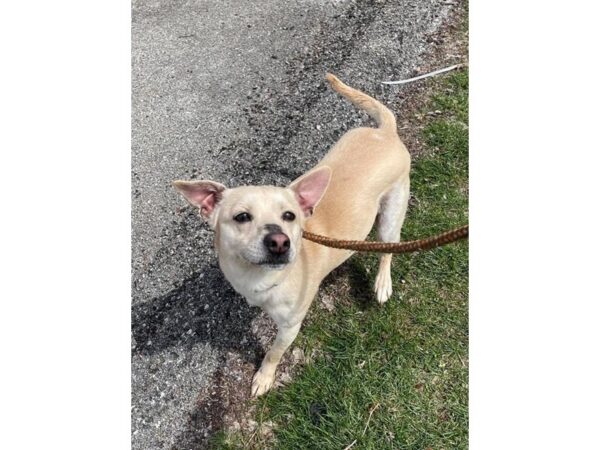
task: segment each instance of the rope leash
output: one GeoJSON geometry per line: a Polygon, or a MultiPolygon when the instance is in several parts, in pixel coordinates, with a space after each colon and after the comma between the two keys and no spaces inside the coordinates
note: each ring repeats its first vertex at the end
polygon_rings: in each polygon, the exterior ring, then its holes
{"type": "Polygon", "coordinates": [[[303,233],[303,238],[322,245],[333,248],[366,252],[387,253],[391,253],[398,254],[430,249],[445,245],[468,237],[468,230],[469,226],[467,225],[428,238],[410,241],[398,242],[364,241],[340,240],[312,233],[304,230],[303,233]]]}

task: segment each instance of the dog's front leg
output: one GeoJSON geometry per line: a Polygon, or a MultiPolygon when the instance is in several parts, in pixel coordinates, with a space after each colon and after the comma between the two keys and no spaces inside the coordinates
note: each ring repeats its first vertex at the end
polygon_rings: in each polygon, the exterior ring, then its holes
{"type": "Polygon", "coordinates": [[[296,337],[301,327],[301,322],[296,325],[290,327],[284,326],[279,326],[276,338],[274,343],[263,359],[261,366],[254,376],[252,386],[252,396],[259,396],[267,392],[272,386],[275,376],[276,369],[283,355],[296,337]]]}

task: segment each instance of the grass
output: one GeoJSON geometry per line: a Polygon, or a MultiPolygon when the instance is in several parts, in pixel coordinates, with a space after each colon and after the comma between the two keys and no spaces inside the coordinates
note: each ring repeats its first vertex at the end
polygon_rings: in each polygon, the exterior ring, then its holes
{"type": "MultiPolygon", "coordinates": [[[[468,447],[468,244],[463,242],[425,252],[396,256],[393,263],[394,295],[382,308],[378,306],[374,298],[337,301],[333,313],[315,308],[295,344],[309,354],[316,348],[319,354],[303,367],[290,385],[276,390],[257,402],[257,418],[258,424],[273,422],[273,435],[267,439],[257,433],[250,437],[220,435],[218,446],[222,448],[343,449],[355,440],[354,449],[459,449],[468,447]]],[[[428,150],[413,162],[411,188],[413,197],[403,231],[405,241],[426,236],[468,223],[468,70],[462,70],[431,82],[436,93],[425,112],[439,110],[422,131],[428,150]]],[[[370,289],[377,271],[378,257],[374,255],[356,255],[348,263],[355,279],[367,279],[370,289]]]]}

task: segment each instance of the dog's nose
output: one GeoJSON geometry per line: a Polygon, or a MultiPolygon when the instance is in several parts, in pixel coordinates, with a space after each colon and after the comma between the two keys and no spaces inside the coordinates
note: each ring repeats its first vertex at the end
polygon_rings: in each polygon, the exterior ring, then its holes
{"type": "Polygon", "coordinates": [[[290,246],[290,241],[287,235],[283,233],[279,232],[274,232],[266,235],[264,239],[264,244],[267,248],[269,252],[273,254],[280,255],[285,254],[289,250],[290,246]]]}

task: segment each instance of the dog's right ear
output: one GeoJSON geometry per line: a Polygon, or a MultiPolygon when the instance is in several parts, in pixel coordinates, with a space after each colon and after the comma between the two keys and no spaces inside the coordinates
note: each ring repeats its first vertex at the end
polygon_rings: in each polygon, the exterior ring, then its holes
{"type": "Polygon", "coordinates": [[[190,204],[199,208],[201,215],[208,219],[211,215],[215,207],[222,197],[222,193],[227,188],[222,184],[207,180],[185,181],[178,180],[173,182],[173,186],[179,191],[190,204]]]}

